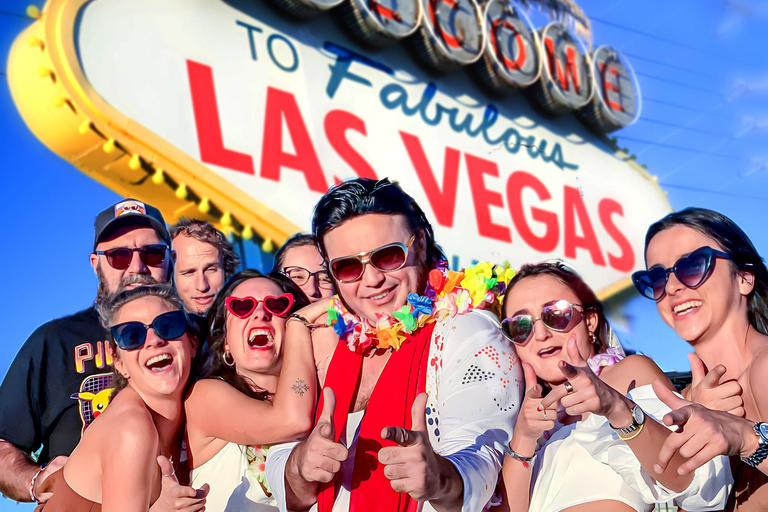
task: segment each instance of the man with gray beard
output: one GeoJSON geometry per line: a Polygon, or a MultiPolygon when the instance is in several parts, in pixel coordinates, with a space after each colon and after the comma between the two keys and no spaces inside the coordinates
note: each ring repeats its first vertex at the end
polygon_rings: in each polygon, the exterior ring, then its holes
{"type": "MultiPolygon", "coordinates": [[[[107,407],[111,391],[112,357],[108,347],[106,330],[101,326],[95,305],[73,315],[48,322],[37,329],[20,349],[0,387],[0,492],[17,501],[44,501],[50,496],[39,492],[41,484],[51,473],[60,468],[79,441],[84,430],[107,407]],[[38,452],[36,463],[30,456],[38,452]]],[[[102,211],[95,220],[94,250],[89,259],[99,281],[97,298],[129,288],[169,280],[175,255],[170,248],[171,240],[164,220],[158,208],[134,199],[125,199],[102,211]]]]}

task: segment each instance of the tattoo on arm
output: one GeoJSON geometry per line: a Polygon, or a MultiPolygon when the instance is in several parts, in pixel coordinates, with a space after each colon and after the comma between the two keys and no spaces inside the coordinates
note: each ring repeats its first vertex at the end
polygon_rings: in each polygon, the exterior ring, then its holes
{"type": "Polygon", "coordinates": [[[296,382],[290,388],[296,393],[302,396],[310,389],[302,378],[298,378],[296,382]]]}

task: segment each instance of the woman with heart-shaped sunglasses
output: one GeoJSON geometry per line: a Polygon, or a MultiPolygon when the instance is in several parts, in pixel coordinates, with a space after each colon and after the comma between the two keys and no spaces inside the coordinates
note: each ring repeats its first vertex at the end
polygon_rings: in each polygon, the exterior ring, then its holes
{"type": "Polygon", "coordinates": [[[685,427],[682,433],[671,436],[659,457],[660,467],[665,467],[670,453],[680,452],[691,459],[684,467],[688,472],[713,456],[723,453],[742,456],[742,462],[734,457],[732,467],[735,483],[726,510],[768,510],[768,431],[768,334],[768,268],[745,232],[727,217],[717,212],[701,208],[689,208],[670,214],[649,227],[645,240],[647,269],[633,274],[635,285],[642,295],[654,301],[661,319],[694,348],[689,356],[692,372],[692,385],[682,391],[686,399],[711,409],[733,415],[709,415],[699,407],[676,405],[686,413],[672,415],[666,420],[685,427]],[[694,411],[701,411],[710,421],[704,425],[699,414],[688,417],[694,411]],[[722,433],[734,432],[725,440],[722,433]]]}
{"type": "Polygon", "coordinates": [[[654,472],[655,456],[671,431],[648,416],[661,415],[669,411],[651,388],[652,381],[662,379],[670,393],[675,389],[651,359],[638,355],[625,356],[604,314],[602,305],[592,290],[571,267],[558,260],[534,265],[524,265],[510,282],[505,295],[502,331],[513,345],[523,365],[526,389],[502,471],[506,497],[501,510],[549,512],[570,511],[641,512],[653,510],[655,503],[676,500],[687,510],[714,510],[725,503],[729,482],[722,471],[728,460],[722,457],[699,469],[696,475],[679,475],[676,471],[682,460],[675,458],[670,470],[660,475],[654,472]],[[664,486],[654,485],[655,479],[664,486]]]}
{"type": "MultiPolygon", "coordinates": [[[[244,270],[233,276],[224,286],[208,312],[212,358],[207,377],[195,383],[185,403],[192,487],[198,488],[205,484],[210,486],[205,509],[214,512],[226,510],[253,511],[277,510],[264,474],[268,445],[300,439],[311,429],[316,397],[316,373],[310,336],[306,328],[288,321],[293,313],[310,304],[308,299],[290,279],[276,272],[264,275],[255,270],[244,270]]],[[[322,306],[317,306],[318,312],[302,310],[303,317],[322,314],[322,306]]]]}

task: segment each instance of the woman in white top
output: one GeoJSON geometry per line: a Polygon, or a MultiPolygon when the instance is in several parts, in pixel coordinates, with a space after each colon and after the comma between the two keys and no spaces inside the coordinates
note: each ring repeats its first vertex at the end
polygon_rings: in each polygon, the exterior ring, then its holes
{"type": "Polygon", "coordinates": [[[293,313],[310,302],[290,279],[278,273],[264,275],[254,270],[245,270],[233,276],[219,293],[209,312],[211,350],[213,354],[213,370],[209,377],[195,383],[185,403],[192,486],[198,488],[207,482],[210,486],[205,509],[211,512],[238,511],[275,511],[274,502],[264,476],[264,464],[270,444],[299,440],[311,429],[316,398],[316,376],[310,335],[306,328],[287,321],[293,313]]]}
{"type": "Polygon", "coordinates": [[[505,500],[502,505],[504,510],[545,512],[572,511],[598,511],[624,512],[653,510],[654,502],[676,500],[685,510],[718,510],[724,506],[730,475],[721,457],[694,473],[680,476],[676,471],[682,460],[677,456],[663,474],[658,475],[652,470],[659,450],[670,431],[647,415],[659,417],[670,410],[656,396],[649,384],[661,378],[671,390],[672,385],[652,360],[638,354],[625,357],[605,318],[601,303],[576,272],[559,261],[524,266],[509,284],[504,304],[503,332],[515,345],[524,368],[527,390],[503,467],[505,500]],[[542,399],[543,387],[550,392],[542,399]]]}

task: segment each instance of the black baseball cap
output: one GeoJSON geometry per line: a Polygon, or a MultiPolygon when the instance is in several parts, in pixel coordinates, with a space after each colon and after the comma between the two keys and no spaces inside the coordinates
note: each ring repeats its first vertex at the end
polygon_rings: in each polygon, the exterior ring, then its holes
{"type": "Polygon", "coordinates": [[[95,219],[94,251],[103,237],[117,227],[125,225],[149,226],[155,230],[160,238],[170,247],[171,239],[161,212],[153,206],[138,200],[130,198],[126,198],[100,212],[95,219]]]}

